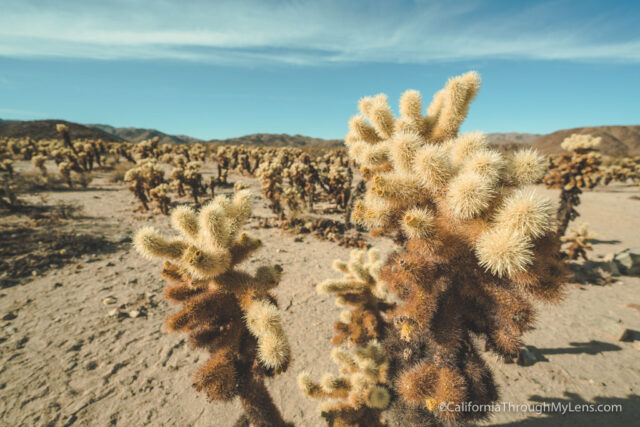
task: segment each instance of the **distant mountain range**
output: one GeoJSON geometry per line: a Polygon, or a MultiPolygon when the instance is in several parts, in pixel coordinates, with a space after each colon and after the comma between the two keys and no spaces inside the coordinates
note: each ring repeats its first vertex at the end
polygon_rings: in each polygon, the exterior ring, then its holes
{"type": "MultiPolygon", "coordinates": [[[[329,140],[298,135],[257,133],[234,138],[205,140],[182,135],[170,135],[157,130],[128,127],[121,128],[100,124],[83,125],[61,120],[17,121],[0,119],[0,137],[30,137],[34,139],[50,139],[58,137],[55,127],[56,123],[65,123],[69,128],[73,138],[101,139],[105,141],[122,142],[137,142],[156,137],[163,143],[215,143],[231,145],[254,145],[278,147],[283,146],[292,146],[338,147],[343,146],[343,140],[329,140]]],[[[586,127],[562,130],[545,135],[522,133],[489,133],[487,137],[492,146],[502,151],[510,151],[514,149],[531,146],[546,154],[561,152],[560,144],[564,138],[574,133],[587,134],[602,138],[600,149],[602,153],[615,156],[626,155],[640,155],[640,125],[630,125],[628,126],[606,126],[586,127]]]]}
{"type": "Polygon", "coordinates": [[[110,134],[99,129],[62,120],[15,121],[3,120],[0,119],[0,137],[26,138],[27,137],[38,140],[41,139],[50,139],[59,138],[56,128],[56,124],[62,123],[67,125],[73,138],[84,139],[101,139],[105,141],[122,142],[126,140],[115,135],[110,134]]]}
{"type": "Polygon", "coordinates": [[[146,129],[130,127],[114,127],[109,125],[97,124],[88,124],[87,127],[97,129],[122,139],[123,140],[131,142],[138,142],[156,137],[158,137],[161,143],[192,143],[203,142],[202,140],[184,135],[169,135],[154,129],[146,129]]]}
{"type": "Polygon", "coordinates": [[[345,143],[341,140],[329,140],[299,135],[277,134],[269,134],[259,133],[239,137],[219,140],[210,140],[209,142],[227,145],[256,145],[276,147],[290,146],[297,147],[309,146],[329,148],[332,147],[343,147],[345,143]]]}

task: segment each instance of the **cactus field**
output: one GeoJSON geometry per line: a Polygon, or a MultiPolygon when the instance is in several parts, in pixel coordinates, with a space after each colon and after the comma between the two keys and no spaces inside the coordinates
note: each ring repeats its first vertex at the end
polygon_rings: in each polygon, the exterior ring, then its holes
{"type": "Polygon", "coordinates": [[[600,154],[598,138],[574,134],[562,142],[563,153],[543,157],[531,148],[504,153],[494,150],[480,132],[458,132],[481,81],[474,71],[449,80],[430,102],[415,90],[402,93],[397,118],[384,94],[360,99],[342,148],[272,147],[202,143],[166,144],[155,138],[136,143],[77,139],[64,123],[56,127],[56,139],[0,138],[0,425],[344,426],[481,425],[631,425],[640,415],[640,159],[600,154]],[[599,404],[623,407],[622,413],[598,414],[498,409],[450,411],[443,403],[483,405],[599,404]]]}

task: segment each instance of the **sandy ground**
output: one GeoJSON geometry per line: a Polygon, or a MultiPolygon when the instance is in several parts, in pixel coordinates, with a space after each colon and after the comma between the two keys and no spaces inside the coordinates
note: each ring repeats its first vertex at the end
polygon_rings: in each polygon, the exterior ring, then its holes
{"type": "MultiPolygon", "coordinates": [[[[163,283],[159,263],[147,262],[125,242],[112,253],[89,254],[66,266],[50,270],[19,285],[0,290],[0,404],[0,425],[232,426],[241,413],[239,403],[210,403],[190,387],[196,364],[206,360],[206,355],[189,347],[182,336],[163,332],[163,318],[175,309],[162,300],[163,283]],[[136,309],[143,314],[137,317],[108,315],[117,306],[126,312],[136,309]],[[115,297],[116,304],[104,305],[104,298],[115,297]]],[[[525,335],[525,343],[540,360],[531,366],[506,365],[490,355],[484,355],[492,366],[501,389],[501,401],[516,405],[546,402],[622,404],[622,414],[537,414],[523,411],[496,411],[486,425],[633,425],[640,417],[640,342],[618,342],[611,334],[621,326],[640,332],[640,278],[621,277],[619,282],[607,286],[571,285],[566,300],[558,306],[541,307],[536,329],[525,335]]],[[[285,416],[299,426],[323,426],[316,409],[317,402],[305,398],[297,389],[296,376],[303,369],[318,377],[325,372],[335,372],[329,357],[332,326],[339,312],[331,298],[316,295],[313,285],[336,274],[329,268],[334,258],[347,258],[349,250],[308,235],[296,243],[293,236],[277,229],[249,229],[265,242],[264,248],[244,266],[251,271],[262,263],[280,263],[286,272],[275,293],[285,310],[284,325],[292,346],[294,363],[286,373],[268,382],[268,387],[285,416]]],[[[147,224],[169,231],[168,218],[133,213],[136,203],[124,185],[110,183],[105,175],[98,175],[88,190],[47,193],[48,200],[82,203],[85,215],[76,221],[76,228],[116,241],[147,224]]],[[[579,212],[599,236],[592,257],[640,245],[640,201],[630,197],[640,192],[632,187],[613,186],[584,194],[579,212]]],[[[254,215],[269,216],[256,181],[242,178],[256,193],[254,215]]],[[[386,253],[394,248],[389,240],[375,242],[386,253]]],[[[558,193],[540,189],[554,199],[558,193]]]]}

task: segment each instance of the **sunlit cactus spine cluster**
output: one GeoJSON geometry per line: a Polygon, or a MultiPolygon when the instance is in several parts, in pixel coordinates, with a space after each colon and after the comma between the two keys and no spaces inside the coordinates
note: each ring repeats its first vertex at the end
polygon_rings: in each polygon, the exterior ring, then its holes
{"type": "Polygon", "coordinates": [[[393,304],[388,301],[386,285],[379,277],[384,264],[377,249],[373,248],[366,251],[352,249],[350,259],[347,263],[335,259],[333,266],[334,270],[343,274],[341,278],[325,280],[316,287],[318,294],[331,294],[336,296],[336,305],[344,308],[339,320],[334,325],[335,335],[331,342],[335,345],[347,344],[363,346],[372,340],[381,338],[384,325],[383,314],[393,308],[393,304]]]}
{"type": "Polygon", "coordinates": [[[352,425],[373,427],[386,425],[381,416],[383,410],[388,408],[391,398],[391,393],[388,378],[389,361],[378,341],[373,340],[368,342],[366,346],[356,346],[351,349],[334,347],[330,357],[339,366],[339,375],[324,374],[319,383],[312,380],[309,374],[303,373],[298,376],[298,383],[301,390],[308,396],[315,399],[323,399],[318,408],[321,415],[330,426],[348,426],[352,425]]]}

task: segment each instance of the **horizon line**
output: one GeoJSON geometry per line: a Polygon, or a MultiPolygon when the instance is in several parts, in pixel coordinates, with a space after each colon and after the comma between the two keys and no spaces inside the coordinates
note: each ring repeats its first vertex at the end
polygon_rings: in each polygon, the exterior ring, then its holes
{"type": "MultiPolygon", "coordinates": [[[[299,136],[330,141],[343,141],[344,137],[329,138],[302,134],[300,133],[276,132],[260,132],[260,131],[233,136],[225,137],[216,137],[202,138],[196,137],[183,133],[168,133],[156,128],[129,126],[119,126],[103,123],[82,123],[65,119],[56,118],[36,119],[5,119],[0,116],[0,122],[32,122],[55,121],[70,123],[100,130],[99,128],[95,128],[95,126],[108,126],[117,129],[133,129],[145,131],[156,131],[168,136],[177,137],[185,137],[205,142],[218,141],[245,137],[255,135],[276,135],[299,136]]],[[[480,131],[486,135],[495,134],[514,134],[543,136],[562,131],[584,128],[601,127],[632,127],[636,126],[640,127],[640,122],[633,124],[610,124],[586,125],[557,129],[553,131],[544,133],[537,132],[505,131],[480,131]]],[[[127,141],[131,143],[136,141],[127,141]]],[[[460,132],[461,134],[467,132],[460,132]]]]}

